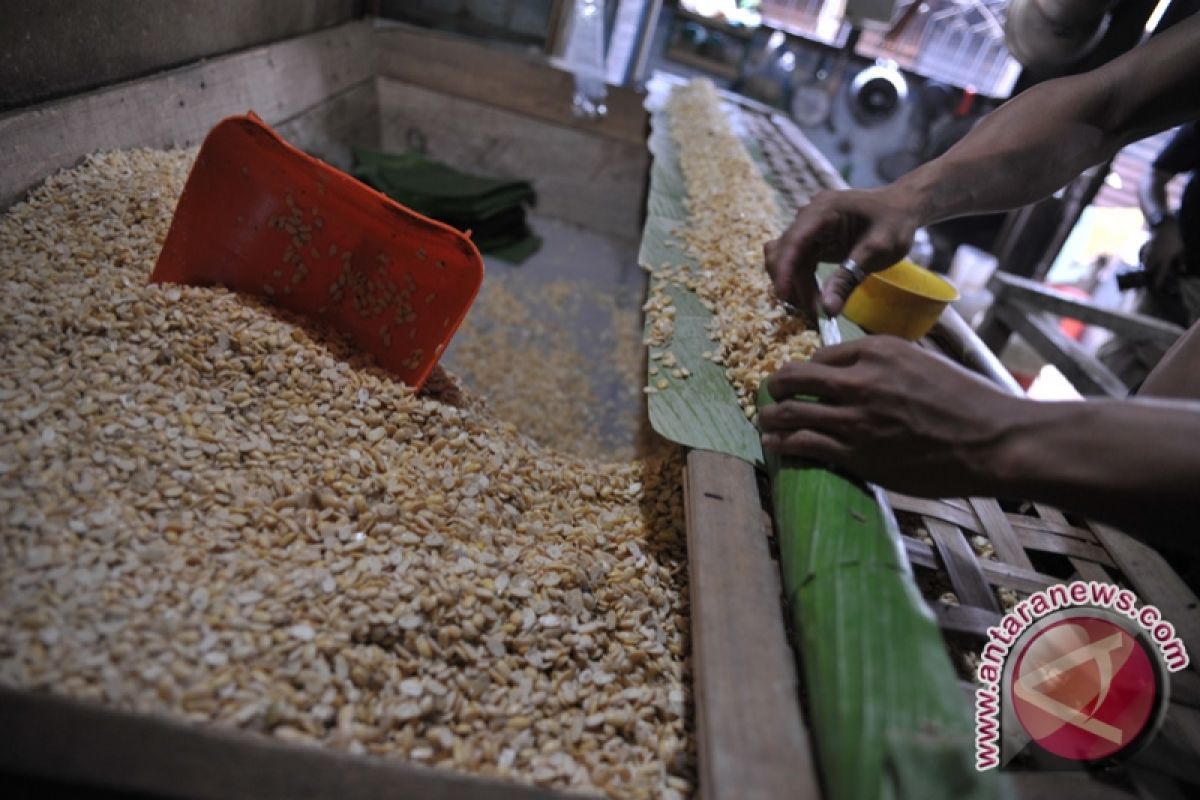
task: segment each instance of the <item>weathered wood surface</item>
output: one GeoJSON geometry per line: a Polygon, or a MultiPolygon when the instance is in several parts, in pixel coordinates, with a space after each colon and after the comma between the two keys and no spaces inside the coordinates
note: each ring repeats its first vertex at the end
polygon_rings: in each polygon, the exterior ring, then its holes
{"type": "Polygon", "coordinates": [[[644,142],[634,145],[620,139],[596,135],[569,127],[549,124],[528,115],[381,76],[378,81],[382,123],[382,146],[390,150],[402,150],[423,145],[431,157],[467,171],[495,176],[531,179],[538,195],[538,213],[562,219],[620,239],[634,246],[641,236],[642,205],[650,158],[644,142]]]}
{"type": "Polygon", "coordinates": [[[1011,523],[994,500],[979,498],[970,498],[968,501],[972,509],[978,517],[981,525],[988,533],[998,558],[1006,563],[1032,570],[1033,565],[1021,546],[1018,535],[1011,523]]]}
{"type": "Polygon", "coordinates": [[[1165,619],[1173,625],[1192,657],[1192,671],[1200,671],[1200,600],[1158,551],[1146,544],[1120,531],[1104,525],[1094,524],[1093,527],[1100,542],[1137,593],[1141,602],[1157,606],[1165,619]]]}
{"type": "Polygon", "coordinates": [[[648,129],[648,116],[643,106],[645,96],[628,88],[609,86],[606,97],[607,115],[596,120],[576,117],[571,109],[575,88],[573,75],[549,65],[541,56],[531,57],[506,49],[491,47],[466,38],[403,25],[379,26],[374,32],[377,75],[447,94],[495,106],[540,120],[594,135],[617,139],[644,150],[648,129]]]}
{"type": "Polygon", "coordinates": [[[351,151],[353,146],[379,148],[381,127],[377,94],[374,81],[367,80],[276,126],[277,132],[292,144],[343,170],[349,169],[352,160],[351,151]]]}
{"type": "Polygon", "coordinates": [[[1037,353],[1059,369],[1071,384],[1083,395],[1122,397],[1127,395],[1128,389],[1115,374],[1059,329],[1056,322],[1043,313],[1029,311],[1021,307],[999,304],[990,311],[1009,329],[1021,335],[1037,353]]]}
{"type": "MultiPolygon", "coordinates": [[[[204,62],[62,100],[0,116],[0,160],[5,166],[0,175],[0,208],[8,206],[49,173],[74,165],[89,152],[142,146],[157,147],[196,145],[221,118],[253,110],[270,125],[281,126],[371,83],[372,69],[370,29],[364,23],[352,22],[331,29],[204,62]]],[[[352,96],[359,104],[337,106],[342,113],[354,108],[366,121],[365,135],[371,136],[372,98],[360,92],[352,96]]],[[[314,138],[292,142],[302,148],[319,148],[326,144],[317,135],[323,128],[315,125],[309,129],[314,138]]],[[[343,133],[354,120],[339,121],[343,133]]]]}
{"type": "Polygon", "coordinates": [[[951,604],[940,601],[929,603],[937,619],[939,627],[946,632],[967,634],[979,637],[984,637],[988,628],[998,625],[1001,619],[1000,613],[973,606],[951,604]]]}
{"type": "Polygon", "coordinates": [[[960,601],[965,604],[999,612],[999,604],[994,594],[975,554],[958,528],[936,520],[927,520],[927,527],[947,572],[952,586],[960,601]]]}
{"type": "Polygon", "coordinates": [[[49,3],[33,0],[5,2],[4,24],[0,26],[0,108],[5,110],[63,97],[118,82],[143,77],[169,68],[329,28],[347,22],[361,12],[360,0],[117,0],[89,0],[49,3]]]}
{"type": "Polygon", "coordinates": [[[769,554],[767,526],[752,466],[733,457],[693,449],[688,455],[686,493],[692,636],[693,690],[696,704],[700,795],[707,800],[797,798],[817,798],[819,793],[809,737],[803,724],[794,656],[786,638],[778,563],[769,554]]]}
{"type": "Polygon", "coordinates": [[[1133,340],[1155,341],[1169,347],[1184,332],[1183,328],[1157,318],[1100,307],[1050,288],[1039,282],[996,271],[988,285],[998,303],[1014,303],[1024,308],[1027,313],[1048,312],[1057,316],[1073,318],[1090,325],[1096,325],[1133,340]]]}
{"type": "MultiPolygon", "coordinates": [[[[1024,593],[1033,593],[1060,581],[1056,578],[991,559],[980,559],[980,567],[989,583],[994,586],[1011,588],[1024,593]]],[[[913,564],[932,569],[940,568],[941,563],[934,547],[906,535],[903,541],[908,558],[913,564]]]]}
{"type": "Polygon", "coordinates": [[[31,775],[116,791],[201,800],[298,800],[402,798],[453,800],[466,797],[481,800],[547,800],[571,796],[521,784],[485,779],[399,761],[350,755],[319,747],[297,745],[213,726],[198,726],[160,717],[116,711],[48,695],[20,692],[0,686],[0,719],[4,727],[4,746],[0,748],[0,772],[31,775]]]}

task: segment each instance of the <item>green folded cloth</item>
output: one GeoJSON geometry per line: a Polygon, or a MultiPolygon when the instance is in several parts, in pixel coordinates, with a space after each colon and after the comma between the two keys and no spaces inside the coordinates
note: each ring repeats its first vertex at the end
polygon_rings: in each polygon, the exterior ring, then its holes
{"type": "Polygon", "coordinates": [[[466,173],[412,152],[397,154],[354,148],[351,174],[413,210],[464,231],[470,230],[472,239],[480,250],[516,262],[524,260],[540,248],[540,241],[528,228],[525,208],[535,203],[536,196],[531,184],[526,180],[489,178],[466,173]]]}

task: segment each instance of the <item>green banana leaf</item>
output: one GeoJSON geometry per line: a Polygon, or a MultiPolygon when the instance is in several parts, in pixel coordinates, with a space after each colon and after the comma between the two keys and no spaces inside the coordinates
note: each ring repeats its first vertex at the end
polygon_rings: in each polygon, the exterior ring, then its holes
{"type": "MultiPolygon", "coordinates": [[[[1000,798],[1006,793],[999,775],[974,770],[973,718],[958,683],[938,627],[920,595],[901,549],[900,533],[869,487],[820,465],[767,453],[766,464],[771,486],[784,589],[794,628],[817,753],[827,797],[837,800],[879,798],[922,800],[929,798],[1000,798]]],[[[772,401],[765,391],[760,393],[760,406],[772,401]]]]}
{"type": "MultiPolygon", "coordinates": [[[[729,454],[762,467],[762,448],[756,427],[742,413],[734,390],[725,376],[723,368],[704,358],[703,353],[716,348],[705,327],[712,316],[692,291],[670,283],[667,288],[677,312],[673,339],[663,350],[674,354],[678,363],[689,371],[691,377],[680,380],[665,374],[647,375],[647,385],[654,386],[665,377],[669,386],[649,395],[647,406],[651,427],[665,438],[685,446],[729,454]]],[[[638,263],[652,274],[665,264],[695,268],[677,237],[687,222],[686,185],[679,169],[677,150],[669,131],[666,110],[652,110],[648,145],[652,158],[646,216],[638,263]]]]}
{"type": "MultiPolygon", "coordinates": [[[[673,352],[678,362],[691,373],[688,379],[678,380],[662,373],[647,376],[649,386],[653,386],[665,376],[669,386],[650,395],[647,404],[651,427],[665,438],[684,446],[729,454],[762,468],[763,454],[756,426],[742,414],[723,368],[702,357],[704,352],[716,348],[705,326],[713,316],[690,290],[671,284],[667,289],[676,308],[676,324],[673,339],[663,350],[673,352]]],[[[664,108],[652,106],[649,148],[653,158],[647,202],[647,213],[639,254],[639,264],[653,275],[664,264],[696,267],[678,240],[680,230],[687,224],[686,185],[679,168],[677,148],[669,132],[667,113],[664,108]]],[[[845,339],[861,335],[861,329],[841,317],[836,323],[845,339]]],[[[764,165],[753,142],[743,141],[759,166],[764,165]]],[[[836,265],[823,264],[817,274],[823,280],[836,265]]],[[[790,219],[780,202],[781,223],[790,219]]]]}

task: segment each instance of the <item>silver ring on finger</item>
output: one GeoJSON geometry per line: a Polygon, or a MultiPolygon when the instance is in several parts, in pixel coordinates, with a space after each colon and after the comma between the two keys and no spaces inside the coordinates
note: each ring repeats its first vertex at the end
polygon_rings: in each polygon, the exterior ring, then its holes
{"type": "Polygon", "coordinates": [[[842,269],[849,273],[853,280],[854,285],[856,286],[865,280],[866,275],[862,268],[852,259],[848,259],[840,265],[842,269]]]}

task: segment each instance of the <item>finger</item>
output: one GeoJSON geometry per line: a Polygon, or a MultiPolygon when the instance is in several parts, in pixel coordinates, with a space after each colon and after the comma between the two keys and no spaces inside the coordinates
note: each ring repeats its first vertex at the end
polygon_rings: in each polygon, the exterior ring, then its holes
{"type": "Polygon", "coordinates": [[[778,299],[789,304],[793,301],[779,291],[779,286],[783,285],[784,279],[780,271],[785,269],[781,264],[778,255],[780,244],[779,238],[763,243],[764,265],[771,280],[773,290],[778,299]]]}
{"type": "Polygon", "coordinates": [[[865,349],[870,347],[873,343],[873,337],[865,337],[858,340],[820,347],[814,351],[810,359],[810,363],[822,364],[832,366],[850,366],[857,363],[865,349]]]}
{"type": "Polygon", "coordinates": [[[763,248],[765,264],[769,273],[774,267],[774,263],[775,253],[778,248],[778,239],[773,239],[764,243],[763,248]]]}
{"type": "Polygon", "coordinates": [[[841,313],[846,301],[858,284],[852,274],[844,269],[838,268],[826,281],[821,290],[821,303],[828,315],[835,316],[841,313]]]}
{"type": "MultiPolygon", "coordinates": [[[[874,236],[860,241],[850,252],[848,258],[853,261],[867,274],[885,269],[904,257],[904,248],[874,236]]],[[[847,270],[839,269],[830,277],[822,291],[822,304],[830,315],[841,313],[846,300],[857,285],[854,276],[847,270]]]]}
{"type": "Polygon", "coordinates": [[[815,214],[802,218],[803,210],[793,224],[783,235],[773,253],[774,269],[772,273],[776,292],[781,298],[793,303],[803,309],[815,311],[817,291],[815,272],[826,227],[830,223],[822,215],[815,214]]]}
{"type": "Polygon", "coordinates": [[[896,241],[886,228],[881,228],[862,240],[852,249],[848,256],[866,273],[876,272],[887,268],[903,258],[911,245],[911,241],[896,241]]]}
{"type": "Polygon", "coordinates": [[[798,396],[812,396],[824,401],[837,402],[847,395],[843,368],[808,362],[792,362],[768,378],[767,388],[771,397],[778,401],[798,396]]]}
{"type": "Polygon", "coordinates": [[[846,465],[851,457],[851,449],[831,436],[813,430],[798,430],[787,434],[775,433],[764,433],[761,440],[764,447],[782,454],[795,456],[840,466],[846,465]]]}
{"type": "Polygon", "coordinates": [[[762,407],[759,414],[759,427],[764,432],[784,433],[795,430],[811,429],[829,433],[835,433],[846,430],[850,427],[854,413],[848,408],[820,403],[802,399],[789,399],[762,407]]]}

